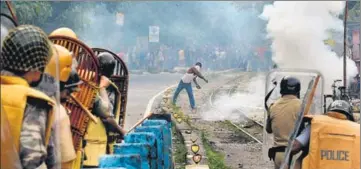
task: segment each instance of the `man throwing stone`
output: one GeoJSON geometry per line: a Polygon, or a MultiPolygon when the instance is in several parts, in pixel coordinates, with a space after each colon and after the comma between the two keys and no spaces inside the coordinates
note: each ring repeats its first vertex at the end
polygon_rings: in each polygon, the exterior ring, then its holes
{"type": "Polygon", "coordinates": [[[200,62],[197,62],[196,64],[187,70],[186,74],[182,77],[174,94],[173,99],[173,104],[176,104],[176,100],[180,92],[184,89],[186,89],[189,99],[193,114],[196,110],[195,107],[195,102],[191,84],[192,80],[196,85],[197,89],[201,89],[201,88],[197,82],[196,79],[198,77],[202,79],[207,83],[208,83],[208,80],[204,78],[200,72],[202,65],[200,62]]]}

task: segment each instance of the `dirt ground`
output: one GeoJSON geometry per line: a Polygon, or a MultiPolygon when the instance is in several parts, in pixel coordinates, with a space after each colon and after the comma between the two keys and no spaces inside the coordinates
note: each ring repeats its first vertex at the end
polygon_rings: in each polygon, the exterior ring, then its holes
{"type": "Polygon", "coordinates": [[[209,102],[209,98],[210,94],[214,89],[232,79],[240,75],[242,76],[243,81],[247,82],[247,78],[249,78],[249,73],[231,73],[227,75],[215,76],[209,79],[209,83],[207,84],[201,83],[202,89],[200,90],[194,88],[193,90],[197,106],[197,113],[194,114],[190,112],[189,102],[188,97],[185,91],[182,91],[178,99],[177,104],[179,106],[181,106],[185,113],[186,113],[191,117],[193,117],[192,125],[198,129],[198,130],[202,130],[208,134],[208,140],[210,140],[210,145],[216,150],[224,154],[225,159],[225,164],[233,169],[237,169],[241,168],[246,169],[273,169],[273,164],[269,161],[264,161],[262,154],[262,145],[255,142],[251,140],[244,136],[244,134],[229,125],[228,125],[226,121],[205,121],[200,118],[200,113],[210,107],[209,102]]]}

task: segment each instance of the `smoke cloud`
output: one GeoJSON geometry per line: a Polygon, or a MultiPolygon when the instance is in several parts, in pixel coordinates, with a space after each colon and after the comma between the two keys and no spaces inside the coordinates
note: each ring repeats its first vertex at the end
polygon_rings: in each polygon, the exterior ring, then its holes
{"type": "MultiPolygon", "coordinates": [[[[307,69],[311,69],[319,71],[324,76],[325,82],[325,93],[331,93],[331,89],[330,87],[334,79],[343,79],[343,62],[342,57],[339,56],[323,43],[328,37],[330,31],[336,34],[343,34],[343,22],[337,16],[343,13],[344,6],[344,2],[319,1],[319,2],[308,1],[296,2],[298,1],[290,2],[283,1],[281,2],[276,2],[272,5],[266,5],[262,14],[260,17],[268,21],[267,27],[268,37],[273,40],[272,44],[273,60],[280,68],[307,69]]],[[[347,75],[349,79],[357,74],[357,69],[355,63],[349,59],[347,61],[347,75]]]]}
{"type": "MultiPolygon", "coordinates": [[[[125,50],[123,47],[136,45],[136,41],[137,37],[148,37],[148,26],[156,25],[160,27],[160,43],[172,45],[177,48],[183,48],[188,45],[194,45],[197,47],[207,44],[226,45],[234,44],[238,47],[242,44],[261,44],[264,40],[264,32],[265,22],[257,17],[260,13],[251,9],[239,10],[232,2],[209,2],[197,1],[191,2],[177,1],[167,2],[86,2],[90,5],[82,8],[79,16],[88,25],[81,30],[77,30],[77,33],[82,40],[91,47],[102,47],[117,52],[125,50]],[[124,14],[124,26],[116,25],[116,12],[120,12],[124,14]],[[115,9],[108,10],[110,5],[115,9]]],[[[254,50],[252,48],[244,50],[254,50]]]]}
{"type": "Polygon", "coordinates": [[[204,112],[201,112],[201,116],[203,120],[212,121],[225,120],[236,121],[240,121],[244,119],[242,113],[246,114],[249,117],[254,117],[260,121],[262,121],[263,115],[263,104],[265,89],[265,75],[259,75],[250,79],[244,79],[244,81],[239,84],[239,91],[244,87],[244,91],[235,93],[230,95],[226,92],[215,100],[213,104],[214,109],[209,110],[204,112]]]}

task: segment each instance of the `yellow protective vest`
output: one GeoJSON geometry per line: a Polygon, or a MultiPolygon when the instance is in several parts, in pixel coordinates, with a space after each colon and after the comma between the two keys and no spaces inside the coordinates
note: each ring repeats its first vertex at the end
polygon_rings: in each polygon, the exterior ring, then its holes
{"type": "Polygon", "coordinates": [[[308,154],[303,160],[302,165],[302,169],[360,169],[360,124],[355,123],[347,120],[342,120],[331,117],[324,115],[308,116],[312,118],[311,125],[310,145],[308,154]]]}
{"type": "Polygon", "coordinates": [[[87,134],[85,135],[85,139],[87,143],[84,149],[87,159],[83,161],[84,166],[98,166],[98,160],[101,155],[105,155],[106,154],[107,140],[107,136],[106,129],[103,123],[99,117],[97,117],[97,119],[98,123],[96,124],[92,121],[89,122],[89,125],[87,129],[87,134]]]}
{"type": "MultiPolygon", "coordinates": [[[[19,157],[19,154],[16,149],[13,143],[13,140],[11,134],[10,125],[6,115],[6,113],[1,113],[0,117],[1,119],[1,123],[0,121],[1,129],[0,127],[1,133],[1,156],[0,154],[1,159],[0,168],[3,169],[22,169],[19,157]]],[[[1,112],[4,112],[3,107],[1,107],[1,112]]]]}
{"type": "MultiPolygon", "coordinates": [[[[5,112],[2,111],[1,114],[6,113],[10,126],[11,133],[16,150],[19,152],[20,146],[20,134],[21,132],[24,113],[28,97],[37,98],[37,99],[46,101],[52,108],[55,104],[55,102],[45,94],[42,92],[29,87],[28,83],[22,78],[13,76],[0,76],[1,86],[1,105],[4,109],[5,112]]],[[[54,118],[53,117],[53,111],[51,110],[48,114],[46,127],[45,140],[45,145],[48,144],[51,133],[51,129],[54,118]]]]}

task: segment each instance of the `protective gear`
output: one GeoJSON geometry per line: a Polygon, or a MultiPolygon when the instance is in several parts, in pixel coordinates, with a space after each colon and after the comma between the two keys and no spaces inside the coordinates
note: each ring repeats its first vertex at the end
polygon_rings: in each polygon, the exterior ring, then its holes
{"type": "Polygon", "coordinates": [[[299,96],[301,88],[300,82],[297,78],[291,77],[285,77],[281,80],[280,89],[280,94],[283,95],[287,95],[289,94],[297,96],[298,98],[301,96],[299,96]]]}
{"type": "Polygon", "coordinates": [[[63,28],[59,28],[53,31],[49,36],[62,36],[71,37],[69,38],[77,39],[77,36],[74,31],[69,28],[65,27],[61,27],[63,28]]]}
{"type": "Polygon", "coordinates": [[[3,41],[8,34],[10,30],[16,27],[17,26],[18,26],[14,20],[10,16],[6,14],[0,13],[1,21],[1,32],[0,30],[1,35],[0,44],[0,49],[2,46],[3,41]]]}
{"type": "Polygon", "coordinates": [[[14,143],[11,133],[10,124],[9,122],[6,114],[3,107],[1,105],[1,116],[0,114],[1,122],[0,121],[1,128],[0,126],[1,134],[1,151],[0,158],[1,156],[0,168],[5,169],[21,169],[21,163],[19,158],[19,154],[16,149],[14,143]]]}
{"type": "MultiPolygon", "coordinates": [[[[264,160],[268,160],[270,155],[266,152],[273,153],[271,148],[285,146],[290,148],[289,142],[295,138],[299,128],[294,126],[302,123],[301,122],[303,115],[300,111],[307,108],[308,104],[312,104],[309,110],[304,114],[316,114],[323,111],[323,105],[318,103],[323,97],[323,80],[319,77],[322,77],[319,72],[310,70],[289,70],[277,69],[268,74],[266,79],[266,88],[265,93],[267,97],[264,102],[270,105],[269,111],[265,111],[264,116],[268,118],[265,119],[263,124],[266,128],[263,133],[262,149],[264,160]],[[300,82],[296,79],[301,79],[306,84],[308,83],[303,91],[300,90],[301,83],[290,83],[293,82],[300,82]],[[307,98],[312,94],[312,100],[306,100],[307,104],[303,103],[299,96],[307,98]],[[287,83],[293,84],[294,86],[290,85],[293,92],[284,92],[287,87],[287,83]],[[288,93],[297,93],[297,95],[293,94],[285,94],[288,93]],[[294,80],[289,80],[292,76],[294,80]],[[281,80],[283,83],[281,86],[281,80]]],[[[276,165],[288,164],[289,158],[290,157],[288,148],[286,148],[286,152],[276,153],[275,156],[275,163],[279,163],[276,165]],[[284,154],[284,159],[282,158],[282,154],[284,154]]]]}
{"type": "MultiPolygon", "coordinates": [[[[11,132],[15,146],[16,150],[19,152],[20,133],[22,128],[22,124],[27,98],[30,97],[45,101],[52,107],[56,104],[54,101],[42,92],[35,90],[29,87],[28,83],[23,79],[19,77],[9,76],[0,76],[1,84],[1,103],[8,118],[10,125],[11,132]]],[[[46,128],[45,139],[45,145],[47,145],[50,137],[50,133],[53,121],[53,113],[51,110],[48,115],[48,122],[46,128]]]]}
{"type": "Polygon", "coordinates": [[[103,52],[98,55],[98,58],[100,66],[100,70],[101,74],[109,78],[113,74],[116,62],[114,58],[110,53],[106,52],[103,52]]]}
{"type": "Polygon", "coordinates": [[[202,66],[202,63],[198,62],[194,65],[198,65],[201,69],[202,66]]]}
{"type": "Polygon", "coordinates": [[[54,44],[53,47],[53,54],[57,54],[59,56],[57,57],[52,57],[49,62],[44,71],[54,77],[56,77],[56,71],[57,73],[56,66],[56,62],[59,62],[59,68],[58,66],[59,72],[59,80],[62,82],[66,82],[68,79],[70,75],[72,63],[73,58],[71,52],[70,52],[65,48],[59,45],[54,44]]]}
{"type": "Polygon", "coordinates": [[[74,149],[72,138],[70,127],[70,121],[66,110],[64,106],[62,105],[60,105],[60,129],[60,137],[61,155],[61,162],[64,163],[74,160],[76,157],[76,155],[74,149]]]}
{"type": "Polygon", "coordinates": [[[346,115],[346,116],[348,120],[354,121],[353,112],[351,105],[347,102],[343,100],[335,100],[335,101],[331,103],[328,109],[328,113],[329,111],[338,112],[342,114],[346,115]]]}
{"type": "Polygon", "coordinates": [[[356,123],[346,120],[342,120],[327,116],[323,115],[318,115],[314,116],[307,116],[311,121],[311,131],[309,149],[310,150],[307,155],[303,160],[302,165],[302,169],[325,169],[336,168],[349,169],[360,168],[360,125],[356,123]]]}
{"type": "Polygon", "coordinates": [[[84,139],[88,142],[84,150],[88,160],[84,160],[84,165],[87,166],[98,166],[99,164],[99,156],[104,155],[106,154],[107,142],[107,135],[106,130],[104,124],[98,116],[97,118],[98,122],[96,125],[94,122],[90,122],[87,130],[89,134],[86,134],[84,139]]]}
{"type": "Polygon", "coordinates": [[[52,55],[51,45],[46,34],[40,28],[30,25],[22,25],[12,30],[5,38],[2,49],[1,59],[3,68],[10,71],[15,72],[39,71],[42,71],[46,66],[52,55]]]}
{"type": "Polygon", "coordinates": [[[80,78],[76,70],[71,70],[70,75],[68,79],[64,84],[63,82],[63,85],[65,89],[70,89],[72,93],[73,92],[79,91],[79,90],[78,86],[83,83],[80,78]]]}

